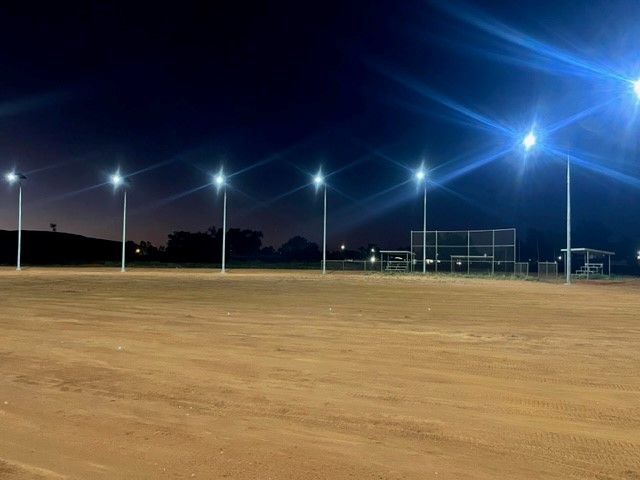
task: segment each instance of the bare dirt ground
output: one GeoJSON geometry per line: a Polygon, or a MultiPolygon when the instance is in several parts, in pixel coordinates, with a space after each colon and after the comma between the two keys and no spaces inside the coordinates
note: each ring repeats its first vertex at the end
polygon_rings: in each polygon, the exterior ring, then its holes
{"type": "Polygon", "coordinates": [[[289,272],[252,271],[132,270],[124,274],[108,269],[27,269],[20,272],[0,268],[0,479],[161,479],[165,478],[236,479],[639,479],[640,471],[640,283],[629,282],[565,285],[520,281],[289,272]]]}

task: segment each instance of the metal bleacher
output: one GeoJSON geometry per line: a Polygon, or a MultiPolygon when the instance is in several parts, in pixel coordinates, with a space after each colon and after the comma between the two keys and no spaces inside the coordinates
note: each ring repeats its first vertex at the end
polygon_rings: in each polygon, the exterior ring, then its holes
{"type": "Polygon", "coordinates": [[[410,263],[406,261],[395,261],[391,260],[386,262],[385,271],[390,272],[407,273],[410,269],[410,263]]]}
{"type": "Polygon", "coordinates": [[[603,276],[603,263],[586,263],[579,268],[573,276],[579,279],[585,278],[587,279],[593,277],[603,276]]]}

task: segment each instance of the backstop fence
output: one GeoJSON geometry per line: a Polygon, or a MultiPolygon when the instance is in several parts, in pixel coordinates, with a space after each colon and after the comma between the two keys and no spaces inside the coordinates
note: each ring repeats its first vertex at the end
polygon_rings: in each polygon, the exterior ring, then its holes
{"type": "Polygon", "coordinates": [[[443,231],[411,231],[411,251],[415,254],[416,270],[421,272],[423,260],[427,271],[472,274],[507,274],[512,275],[516,273],[516,229],[511,227],[506,229],[443,231]]]}

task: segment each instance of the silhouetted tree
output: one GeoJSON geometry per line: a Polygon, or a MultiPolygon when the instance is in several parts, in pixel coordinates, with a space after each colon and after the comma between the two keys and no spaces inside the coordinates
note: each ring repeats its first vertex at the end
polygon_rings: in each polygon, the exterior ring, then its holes
{"type": "Polygon", "coordinates": [[[151,242],[141,241],[139,245],[136,246],[134,259],[138,261],[159,261],[164,260],[164,247],[160,247],[160,248],[153,246],[151,242]]]}
{"type": "Polygon", "coordinates": [[[379,253],[380,248],[375,244],[369,243],[366,248],[361,246],[358,249],[360,256],[361,259],[365,259],[368,260],[372,255],[376,255],[378,251],[379,253]]]}
{"type": "Polygon", "coordinates": [[[295,236],[286,242],[280,247],[279,252],[282,256],[284,260],[291,261],[319,261],[321,257],[320,251],[318,245],[309,241],[303,237],[299,236],[295,236]]]}
{"type": "Polygon", "coordinates": [[[232,228],[228,230],[226,237],[226,245],[229,253],[235,257],[255,258],[259,255],[262,244],[263,232],[245,229],[232,228]]]}
{"type": "Polygon", "coordinates": [[[166,250],[166,254],[169,261],[194,263],[192,262],[215,262],[222,254],[216,250],[216,243],[210,232],[211,228],[208,232],[196,232],[176,231],[168,236],[168,240],[166,250]]]}

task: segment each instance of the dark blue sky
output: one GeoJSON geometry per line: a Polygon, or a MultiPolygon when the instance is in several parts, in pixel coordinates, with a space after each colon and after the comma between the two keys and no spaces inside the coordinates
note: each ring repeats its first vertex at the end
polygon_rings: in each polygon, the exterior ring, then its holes
{"type": "MultiPolygon", "coordinates": [[[[409,231],[422,226],[422,198],[411,176],[423,161],[430,172],[428,218],[429,230],[514,227],[563,231],[565,215],[565,150],[573,152],[574,225],[602,224],[620,236],[640,237],[635,206],[639,201],[638,131],[640,111],[629,81],[640,75],[640,1],[538,1],[335,1],[315,2],[253,2],[229,1],[158,4],[103,3],[2,6],[0,68],[0,169],[16,168],[29,176],[24,186],[24,229],[46,230],[53,221],[61,231],[112,239],[120,238],[122,197],[104,182],[115,168],[130,176],[128,239],[163,244],[174,229],[196,231],[221,225],[222,200],[208,181],[222,165],[230,177],[227,225],[264,231],[264,244],[278,246],[296,233],[321,243],[323,205],[310,180],[320,166],[329,179],[328,240],[330,250],[342,243],[354,248],[371,243],[392,248],[409,243],[409,231]],[[541,142],[535,153],[525,156],[518,141],[534,125],[541,142]]],[[[16,190],[5,185],[0,192],[0,229],[16,229],[16,190]]]]}

